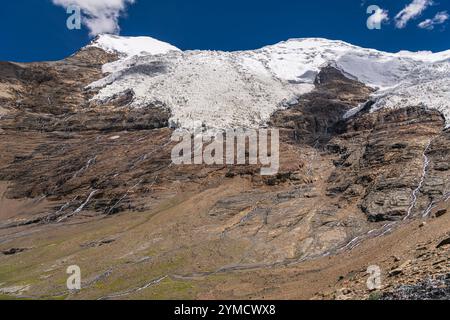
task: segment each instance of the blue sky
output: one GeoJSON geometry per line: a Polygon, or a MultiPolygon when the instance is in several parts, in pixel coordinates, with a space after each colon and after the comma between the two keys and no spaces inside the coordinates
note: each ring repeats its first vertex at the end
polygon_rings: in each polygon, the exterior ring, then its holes
{"type": "MultiPolygon", "coordinates": [[[[136,0],[135,4],[129,4],[119,20],[120,34],[129,36],[146,35],[168,42],[182,49],[240,50],[257,48],[291,38],[308,37],[321,37],[343,40],[357,45],[395,52],[404,49],[415,51],[420,50],[440,51],[450,49],[450,21],[435,25],[433,30],[419,28],[418,24],[428,19],[432,19],[440,12],[450,11],[450,1],[444,0],[416,0],[346,0],[342,1],[330,0],[219,0],[136,0]],[[407,5],[414,1],[429,3],[421,14],[411,19],[404,28],[397,28],[395,17],[407,5]],[[369,16],[366,12],[369,5],[377,5],[388,12],[390,20],[382,24],[381,30],[370,30],[365,26],[369,16]]],[[[17,0],[2,2],[0,14],[0,60],[25,61],[56,60],[66,57],[90,41],[89,31],[85,26],[80,30],[68,30],[66,26],[67,15],[63,6],[57,6],[50,0],[17,0]]],[[[63,2],[78,1],[76,0],[52,0],[63,2]]]]}

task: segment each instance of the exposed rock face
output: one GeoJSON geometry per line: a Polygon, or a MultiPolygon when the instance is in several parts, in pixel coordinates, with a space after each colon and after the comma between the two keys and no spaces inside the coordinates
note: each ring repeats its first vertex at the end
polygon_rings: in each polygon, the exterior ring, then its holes
{"type": "MultiPolygon", "coordinates": [[[[128,186],[118,181],[111,181],[112,177],[122,170],[131,175],[138,175],[138,169],[132,174],[129,169],[134,164],[145,161],[145,154],[151,152],[152,145],[165,144],[171,135],[167,127],[170,114],[167,110],[154,106],[135,110],[127,107],[127,100],[132,99],[132,92],[125,97],[119,97],[102,105],[92,105],[89,100],[94,93],[85,89],[87,85],[101,76],[101,66],[107,62],[115,60],[115,56],[96,48],[85,49],[63,61],[23,65],[6,63],[2,71],[0,80],[3,86],[7,87],[9,96],[1,105],[5,112],[1,119],[2,135],[1,142],[2,146],[0,175],[2,179],[13,182],[7,193],[8,197],[16,199],[27,198],[44,198],[55,202],[54,213],[44,212],[40,215],[20,222],[25,224],[46,221],[54,221],[75,210],[81,206],[92,190],[104,190],[95,194],[95,201],[86,205],[86,209],[90,207],[96,210],[109,212],[114,203],[120,199],[128,186]],[[134,144],[141,146],[126,155],[127,161],[119,155],[134,144]],[[106,189],[115,189],[117,195],[105,194],[106,189]],[[109,164],[97,166],[103,157],[109,164]],[[120,139],[115,139],[119,131],[120,139]],[[146,143],[136,143],[137,139],[146,143]],[[152,129],[163,129],[156,132],[152,129]]],[[[110,211],[114,213],[128,207],[128,199],[124,199],[110,211]]],[[[155,153],[158,158],[163,157],[167,163],[169,154],[155,153]]],[[[157,159],[147,169],[160,167],[157,159]]],[[[139,176],[128,182],[137,183],[139,176]]]]}
{"type": "Polygon", "coordinates": [[[318,77],[316,91],[304,96],[304,101],[289,110],[276,113],[273,118],[273,125],[283,127],[290,140],[300,145],[305,144],[324,150],[337,156],[333,161],[335,168],[327,181],[327,196],[340,198],[340,203],[357,202],[359,207],[368,217],[370,221],[398,220],[410,215],[425,214],[430,205],[443,200],[443,196],[447,193],[448,177],[445,173],[447,169],[446,132],[442,132],[445,121],[438,112],[426,110],[422,107],[413,107],[396,110],[384,110],[374,113],[362,113],[346,121],[341,120],[344,113],[356,105],[369,100],[370,90],[361,84],[347,79],[335,69],[326,67],[318,77]]]}
{"type": "Polygon", "coordinates": [[[340,129],[343,116],[346,112],[359,104],[368,100],[372,90],[360,83],[346,78],[341,72],[331,67],[325,67],[317,77],[316,82],[316,90],[303,96],[299,104],[287,110],[279,111],[274,114],[271,121],[271,125],[285,129],[289,135],[289,138],[296,143],[302,143],[317,147],[323,147],[331,138],[337,134],[340,129]]]}
{"type": "MultiPolygon", "coordinates": [[[[130,255],[152,246],[153,241],[165,250],[158,258],[163,264],[186,255],[207,257],[205,265],[189,264],[180,271],[185,277],[252,269],[266,269],[296,265],[300,262],[349,251],[367,240],[386,235],[415,217],[442,217],[450,192],[450,135],[444,129],[444,120],[438,112],[415,106],[407,108],[369,113],[371,89],[356,81],[348,79],[337,69],[326,67],[317,76],[314,91],[303,96],[297,104],[275,113],[268,124],[281,130],[281,167],[278,176],[260,177],[258,166],[175,166],[171,164],[172,131],[169,127],[170,111],[159,105],[149,105],[140,109],[130,108],[135,93],[131,89],[100,103],[89,100],[96,93],[85,86],[102,77],[101,65],[117,58],[97,48],[90,48],[60,62],[25,64],[1,63],[0,68],[0,126],[0,180],[4,183],[0,203],[0,244],[14,240],[9,233],[31,235],[43,226],[59,226],[69,222],[91,222],[97,218],[110,217],[118,213],[143,213],[156,218],[130,250],[130,255]],[[351,119],[342,119],[346,112],[365,102],[367,107],[351,119]],[[170,216],[170,220],[161,220],[160,211],[170,216]],[[178,204],[186,199],[197,206],[178,204]],[[26,202],[25,209],[15,204],[26,202]]],[[[120,246],[120,237],[106,236],[101,240],[90,239],[75,247],[100,250],[120,246]]],[[[146,257],[134,257],[139,261],[156,261],[146,257]]],[[[24,257],[31,249],[21,253],[24,257]]]]}
{"type": "Polygon", "coordinates": [[[329,179],[331,195],[342,197],[346,200],[357,197],[361,199],[360,206],[362,210],[368,216],[371,221],[395,220],[404,218],[409,215],[417,215],[424,212],[431,203],[424,197],[433,195],[437,198],[445,193],[448,176],[440,174],[437,178],[434,170],[433,151],[436,142],[447,134],[442,132],[444,121],[438,113],[416,107],[406,109],[367,114],[354,118],[347,123],[343,133],[333,139],[328,148],[338,151],[340,158],[336,163],[336,170],[329,179]]]}

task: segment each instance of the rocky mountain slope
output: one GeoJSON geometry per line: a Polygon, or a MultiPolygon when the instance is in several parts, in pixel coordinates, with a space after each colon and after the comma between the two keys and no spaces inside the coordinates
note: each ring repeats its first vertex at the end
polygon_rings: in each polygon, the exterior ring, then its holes
{"type": "Polygon", "coordinates": [[[8,297],[117,299],[138,298],[279,298],[448,298],[450,216],[447,212],[450,198],[450,137],[446,127],[450,53],[408,53],[389,54],[324,39],[293,40],[251,52],[183,52],[170,45],[152,39],[102,36],[69,58],[56,62],[22,64],[5,62],[0,64],[0,296],[8,297]],[[232,166],[172,165],[171,156],[173,130],[203,128],[220,129],[239,126],[279,128],[281,137],[281,166],[278,176],[261,177],[257,165],[232,166]],[[83,290],[76,292],[66,291],[66,267],[79,264],[83,274],[83,290]],[[368,267],[376,265],[382,269],[382,289],[370,292],[366,285],[368,267]]]}

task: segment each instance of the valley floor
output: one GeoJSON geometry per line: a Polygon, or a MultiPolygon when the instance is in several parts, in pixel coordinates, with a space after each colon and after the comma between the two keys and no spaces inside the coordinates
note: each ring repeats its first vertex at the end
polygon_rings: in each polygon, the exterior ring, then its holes
{"type": "Polygon", "coordinates": [[[365,299],[379,297],[379,293],[367,289],[366,283],[370,275],[366,272],[369,266],[376,265],[382,269],[382,292],[394,291],[399,285],[412,284],[426,280],[429,276],[445,275],[450,272],[448,246],[436,247],[450,236],[450,215],[446,214],[425,224],[420,221],[411,221],[388,236],[368,240],[352,250],[346,250],[336,255],[301,262],[287,261],[265,266],[241,263],[239,257],[248,243],[237,241],[223,241],[218,237],[205,238],[203,228],[224,228],[220,225],[210,225],[207,216],[208,210],[217,198],[226,194],[244,192],[247,183],[243,180],[231,180],[197,195],[186,194],[178,198],[176,202],[163,203],[155,210],[140,213],[127,212],[111,217],[89,217],[88,211],[73,221],[60,224],[0,231],[0,246],[3,250],[15,248],[25,251],[0,255],[0,290],[3,295],[23,298],[54,299],[293,299],[365,299]],[[82,291],[69,293],[66,288],[66,268],[71,265],[79,265],[82,272],[82,291]]]}

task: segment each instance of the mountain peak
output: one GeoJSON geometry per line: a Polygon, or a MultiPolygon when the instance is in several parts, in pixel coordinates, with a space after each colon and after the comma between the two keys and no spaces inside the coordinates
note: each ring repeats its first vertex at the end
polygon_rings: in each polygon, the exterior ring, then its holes
{"type": "Polygon", "coordinates": [[[97,47],[109,52],[117,53],[124,56],[133,56],[166,54],[171,51],[179,51],[181,50],[172,45],[150,37],[146,37],[142,36],[138,37],[128,37],[106,34],[102,34],[95,38],[88,47],[97,47]]]}

